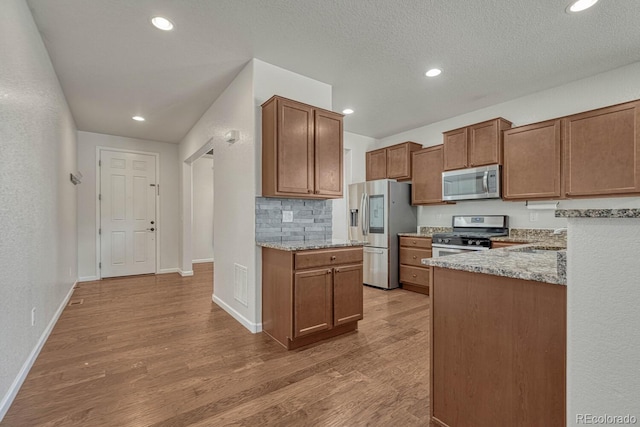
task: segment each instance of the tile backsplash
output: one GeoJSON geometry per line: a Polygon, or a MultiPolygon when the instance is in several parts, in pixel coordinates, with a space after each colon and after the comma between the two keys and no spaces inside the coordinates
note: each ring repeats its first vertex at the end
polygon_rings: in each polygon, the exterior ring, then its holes
{"type": "Polygon", "coordinates": [[[255,205],[256,221],[256,241],[263,242],[287,242],[332,239],[332,200],[314,200],[288,199],[256,197],[255,205]],[[283,211],[292,211],[292,222],[283,222],[283,211]]]}

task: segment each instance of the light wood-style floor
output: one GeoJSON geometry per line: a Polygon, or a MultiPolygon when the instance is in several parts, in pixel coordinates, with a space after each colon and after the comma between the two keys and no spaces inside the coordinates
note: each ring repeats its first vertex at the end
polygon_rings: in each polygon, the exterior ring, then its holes
{"type": "Polygon", "coordinates": [[[71,300],[84,299],[83,305],[68,306],[64,311],[1,426],[335,426],[427,426],[429,409],[428,384],[429,367],[428,342],[429,297],[402,290],[386,291],[365,287],[365,313],[358,332],[289,352],[264,334],[252,334],[211,301],[212,287],[212,265],[199,264],[194,277],[182,278],[176,274],[113,279],[79,284],[71,300]]]}

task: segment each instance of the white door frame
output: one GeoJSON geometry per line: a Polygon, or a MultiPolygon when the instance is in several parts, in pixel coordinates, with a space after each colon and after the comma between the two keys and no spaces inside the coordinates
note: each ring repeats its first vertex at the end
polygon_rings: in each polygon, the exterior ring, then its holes
{"type": "Polygon", "coordinates": [[[100,233],[101,219],[100,201],[99,199],[101,183],[100,154],[101,151],[108,151],[137,154],[149,155],[155,157],[156,177],[156,183],[157,187],[155,208],[156,220],[156,239],[155,243],[156,261],[155,275],[160,271],[160,255],[159,244],[161,236],[162,224],[160,216],[160,178],[160,165],[159,158],[160,154],[156,152],[152,152],[115,148],[104,146],[96,146],[96,153],[95,163],[96,175],[96,225],[95,229],[96,243],[96,271],[98,280],[102,280],[102,272],[100,267],[101,257],[101,237],[100,233]]]}
{"type": "MultiPolygon", "coordinates": [[[[183,225],[182,232],[182,250],[180,266],[180,274],[183,276],[193,276],[193,270],[192,255],[193,211],[193,163],[209,151],[214,149],[213,137],[212,137],[182,163],[182,172],[183,182],[182,187],[183,191],[182,210],[183,225]]],[[[215,157],[215,149],[214,151],[214,159],[215,157]]]]}

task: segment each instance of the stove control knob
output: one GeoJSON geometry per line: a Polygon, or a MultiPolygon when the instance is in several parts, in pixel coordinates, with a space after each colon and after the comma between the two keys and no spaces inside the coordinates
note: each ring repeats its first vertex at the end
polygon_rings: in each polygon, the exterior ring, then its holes
{"type": "Polygon", "coordinates": [[[481,240],[480,242],[479,240],[475,242],[476,245],[480,245],[481,244],[481,240]]]}
{"type": "Polygon", "coordinates": [[[444,243],[449,243],[450,239],[444,239],[444,243]]]}

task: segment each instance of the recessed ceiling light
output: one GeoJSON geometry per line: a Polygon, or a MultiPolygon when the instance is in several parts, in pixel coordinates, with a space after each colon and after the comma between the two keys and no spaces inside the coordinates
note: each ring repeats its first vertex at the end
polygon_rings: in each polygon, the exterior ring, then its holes
{"type": "Polygon", "coordinates": [[[583,11],[591,7],[596,4],[598,0],[577,0],[573,2],[567,7],[566,11],[569,13],[575,13],[583,11]]]}
{"type": "Polygon", "coordinates": [[[136,121],[142,122],[145,121],[145,118],[141,116],[133,116],[132,119],[136,121]]]}
{"type": "Polygon", "coordinates": [[[152,24],[157,28],[164,31],[168,31],[172,30],[174,26],[172,22],[166,18],[160,16],[156,16],[151,19],[152,24]]]}
{"type": "Polygon", "coordinates": [[[348,115],[353,113],[354,111],[353,109],[347,108],[342,111],[343,114],[348,115]]]}
{"type": "Polygon", "coordinates": [[[435,77],[441,74],[442,70],[441,70],[437,68],[434,68],[429,70],[424,74],[428,77],[435,77]]]}

